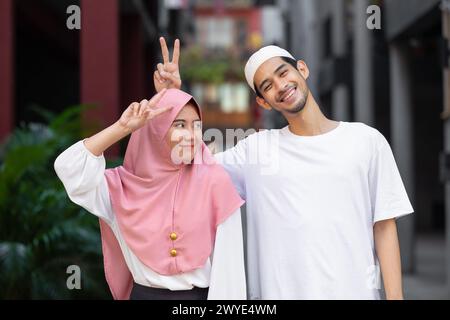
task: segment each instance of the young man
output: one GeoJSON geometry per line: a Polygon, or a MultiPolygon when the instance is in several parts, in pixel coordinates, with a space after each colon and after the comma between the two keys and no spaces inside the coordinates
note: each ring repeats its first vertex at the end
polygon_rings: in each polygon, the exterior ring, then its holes
{"type": "MultiPolygon", "coordinates": [[[[289,52],[276,46],[267,46],[251,56],[244,70],[248,84],[256,92],[258,105],[266,109],[279,111],[290,124],[283,129],[261,131],[242,140],[233,148],[215,156],[231,176],[236,188],[247,203],[247,236],[248,290],[250,299],[379,299],[379,274],[381,269],[387,299],[403,299],[401,275],[400,253],[395,219],[413,212],[399,173],[389,144],[380,132],[364,124],[332,121],[324,116],[306,84],[310,72],[305,62],[295,60],[289,52]]],[[[171,81],[167,71],[161,81],[171,81]]]]}

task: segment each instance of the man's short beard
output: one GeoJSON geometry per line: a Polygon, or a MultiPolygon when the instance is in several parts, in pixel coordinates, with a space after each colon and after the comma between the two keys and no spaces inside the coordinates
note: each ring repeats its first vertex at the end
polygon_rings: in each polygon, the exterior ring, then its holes
{"type": "Polygon", "coordinates": [[[303,98],[296,106],[296,107],[290,110],[286,110],[286,112],[293,115],[296,114],[300,113],[305,107],[308,99],[309,94],[309,90],[310,89],[306,88],[303,93],[303,98]]]}

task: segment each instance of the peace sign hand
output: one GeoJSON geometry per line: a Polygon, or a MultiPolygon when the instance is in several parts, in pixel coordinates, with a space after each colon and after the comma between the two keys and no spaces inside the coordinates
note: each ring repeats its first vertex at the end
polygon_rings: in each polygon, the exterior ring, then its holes
{"type": "Polygon", "coordinates": [[[160,42],[163,59],[163,63],[158,63],[157,68],[154,73],[154,83],[156,91],[159,92],[163,89],[168,89],[172,88],[181,89],[181,78],[179,70],[180,44],[179,38],[175,40],[172,61],[170,61],[169,52],[165,39],[161,36],[160,42]]]}
{"type": "Polygon", "coordinates": [[[158,93],[149,101],[145,99],[139,103],[135,102],[131,104],[123,113],[119,121],[120,126],[125,129],[129,133],[133,132],[144,126],[147,122],[151,120],[157,116],[173,108],[169,106],[158,108],[155,107],[161,99],[167,89],[163,89],[158,93]]]}

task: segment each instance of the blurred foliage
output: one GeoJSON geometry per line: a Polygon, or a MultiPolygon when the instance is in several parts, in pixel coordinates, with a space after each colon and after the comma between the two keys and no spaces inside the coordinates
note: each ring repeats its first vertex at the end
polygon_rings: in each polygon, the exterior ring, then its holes
{"type": "Polygon", "coordinates": [[[244,67],[243,63],[237,55],[232,52],[213,50],[208,51],[198,46],[192,46],[192,47],[184,49],[182,56],[181,73],[184,80],[191,82],[198,82],[216,84],[222,83],[226,81],[243,81],[245,80],[243,71],[244,67]]]}
{"type": "Polygon", "coordinates": [[[18,127],[0,148],[0,299],[96,299],[110,298],[109,291],[104,278],[98,219],[70,201],[53,168],[54,161],[59,154],[82,137],[81,114],[88,106],[73,106],[59,115],[37,108],[33,109],[44,119],[46,124],[32,123],[18,127]],[[81,290],[69,290],[66,285],[67,278],[72,274],[65,273],[69,265],[78,265],[81,270],[81,290]]]}

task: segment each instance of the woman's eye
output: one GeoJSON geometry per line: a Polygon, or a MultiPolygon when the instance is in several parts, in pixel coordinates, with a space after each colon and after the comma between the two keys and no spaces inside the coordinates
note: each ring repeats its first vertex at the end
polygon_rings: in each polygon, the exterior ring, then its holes
{"type": "Polygon", "coordinates": [[[266,92],[271,89],[272,86],[270,85],[268,86],[263,90],[266,92]]]}
{"type": "Polygon", "coordinates": [[[194,126],[196,129],[201,129],[202,127],[202,126],[201,122],[196,122],[194,126]]]}
{"type": "Polygon", "coordinates": [[[286,70],[281,73],[281,77],[283,77],[287,74],[287,70],[286,70]]]}
{"type": "Polygon", "coordinates": [[[178,123],[173,126],[176,128],[183,128],[184,126],[184,124],[180,123],[178,123]]]}

